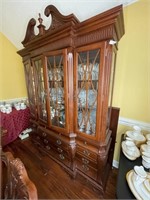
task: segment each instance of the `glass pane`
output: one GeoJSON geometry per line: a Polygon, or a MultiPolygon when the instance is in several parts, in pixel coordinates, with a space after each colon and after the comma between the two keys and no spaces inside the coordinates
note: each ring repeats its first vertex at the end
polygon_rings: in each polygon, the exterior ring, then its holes
{"type": "Polygon", "coordinates": [[[64,90],[64,72],[63,59],[63,55],[58,55],[56,56],[49,56],[47,59],[48,73],[49,87],[50,103],[50,107],[51,121],[52,125],[59,127],[63,127],[64,128],[66,123],[65,122],[65,109],[64,90]]]}
{"type": "Polygon", "coordinates": [[[100,55],[100,51],[101,50],[97,49],[95,50],[87,51],[78,53],[78,89],[77,93],[78,111],[78,130],[87,134],[95,136],[96,134],[96,115],[97,103],[98,83],[99,71],[100,55]]]}
{"type": "Polygon", "coordinates": [[[38,102],[39,114],[39,118],[45,121],[47,121],[47,117],[46,102],[46,97],[44,85],[44,76],[43,71],[42,60],[40,59],[38,60],[36,60],[34,61],[36,74],[37,79],[38,91],[38,102]]]}
{"type": "Polygon", "coordinates": [[[25,66],[25,71],[26,81],[28,93],[28,99],[30,107],[30,110],[31,114],[35,115],[35,109],[36,111],[35,107],[36,103],[35,86],[35,81],[33,71],[33,67],[29,64],[31,63],[27,62],[23,65],[25,66]]]}

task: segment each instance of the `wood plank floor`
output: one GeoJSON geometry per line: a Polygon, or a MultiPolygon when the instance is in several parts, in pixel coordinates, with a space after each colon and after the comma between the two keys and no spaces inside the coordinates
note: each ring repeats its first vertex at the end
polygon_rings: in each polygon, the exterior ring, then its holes
{"type": "Polygon", "coordinates": [[[98,191],[93,189],[85,180],[78,176],[74,179],[72,178],[56,163],[54,161],[37,150],[30,140],[31,139],[22,140],[18,139],[7,146],[2,151],[11,151],[15,157],[19,157],[23,162],[27,170],[28,174],[30,178],[35,184],[37,188],[38,194],[38,199],[116,199],[116,193],[117,175],[118,169],[112,169],[107,183],[106,190],[105,194],[102,196],[98,191]]]}

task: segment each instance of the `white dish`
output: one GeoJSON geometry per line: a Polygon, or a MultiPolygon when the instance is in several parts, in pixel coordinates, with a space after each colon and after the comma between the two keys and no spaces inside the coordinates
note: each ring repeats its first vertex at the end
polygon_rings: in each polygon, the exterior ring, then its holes
{"type": "Polygon", "coordinates": [[[140,185],[141,192],[145,195],[142,195],[143,198],[144,196],[144,200],[146,200],[146,198],[149,200],[150,198],[150,193],[145,186],[144,183],[140,185]]]}
{"type": "Polygon", "coordinates": [[[144,182],[144,184],[145,188],[149,191],[147,192],[150,192],[150,179],[146,179],[144,182]]]}
{"type": "Polygon", "coordinates": [[[138,157],[131,156],[127,153],[124,151],[123,150],[124,155],[130,160],[136,160],[137,158],[138,157]]]}
{"type": "Polygon", "coordinates": [[[150,163],[150,158],[146,156],[143,155],[142,157],[143,159],[144,160],[148,163],[150,163]]]}
{"type": "Polygon", "coordinates": [[[138,200],[144,200],[142,198],[138,193],[135,188],[133,183],[132,178],[134,171],[133,170],[129,170],[131,171],[127,172],[126,176],[127,182],[131,191],[136,198],[138,200]]]}
{"type": "Polygon", "coordinates": [[[132,131],[127,131],[126,134],[127,137],[132,139],[137,147],[141,147],[139,146],[146,142],[146,139],[144,135],[140,133],[132,131]]]}
{"type": "Polygon", "coordinates": [[[142,190],[143,185],[144,186],[143,184],[145,183],[138,184],[137,182],[133,182],[134,187],[140,197],[144,200],[150,200],[149,195],[147,195],[147,192],[146,194],[144,190],[142,190]]]}
{"type": "Polygon", "coordinates": [[[150,153],[150,145],[144,144],[142,144],[140,148],[140,149],[143,153],[143,151],[150,153]]]}
{"type": "Polygon", "coordinates": [[[147,172],[145,171],[143,166],[134,166],[134,170],[136,174],[142,178],[146,178],[147,176],[147,172]]]}
{"type": "Polygon", "coordinates": [[[140,153],[139,149],[135,146],[133,142],[129,141],[122,141],[122,149],[124,154],[127,158],[131,160],[135,160],[136,158],[140,157],[140,153]],[[130,149],[128,146],[130,143],[131,146],[129,146],[133,148],[130,149]]]}
{"type": "Polygon", "coordinates": [[[150,134],[146,134],[145,136],[147,140],[150,140],[150,134]]]}
{"type": "Polygon", "coordinates": [[[145,151],[143,151],[142,154],[143,155],[149,158],[150,158],[150,153],[145,151]]]}
{"type": "Polygon", "coordinates": [[[142,160],[142,164],[146,169],[150,169],[150,163],[146,162],[143,158],[142,160]]]}
{"type": "Polygon", "coordinates": [[[148,140],[147,142],[147,146],[148,144],[150,147],[150,140],[148,140]]]}

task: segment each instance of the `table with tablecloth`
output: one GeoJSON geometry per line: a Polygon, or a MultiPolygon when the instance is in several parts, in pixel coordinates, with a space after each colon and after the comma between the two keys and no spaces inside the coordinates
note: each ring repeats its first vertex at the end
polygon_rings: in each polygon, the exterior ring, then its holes
{"type": "Polygon", "coordinates": [[[7,133],[2,136],[1,135],[2,142],[2,146],[6,145],[13,141],[18,137],[21,132],[27,128],[29,128],[30,120],[30,111],[28,107],[26,109],[22,110],[17,110],[14,108],[13,108],[11,113],[8,113],[10,114],[0,112],[0,127],[3,127],[3,129],[7,130],[7,133]]]}

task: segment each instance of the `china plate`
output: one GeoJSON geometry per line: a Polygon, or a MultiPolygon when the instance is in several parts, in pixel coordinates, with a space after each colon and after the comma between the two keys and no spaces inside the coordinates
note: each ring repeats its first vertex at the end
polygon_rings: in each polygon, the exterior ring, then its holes
{"type": "Polygon", "coordinates": [[[132,177],[134,172],[133,170],[129,170],[131,171],[127,172],[126,176],[127,182],[131,191],[136,198],[138,200],[143,200],[136,190],[132,181],[132,177]]]}
{"type": "Polygon", "coordinates": [[[124,155],[130,160],[136,160],[137,158],[138,157],[134,157],[129,155],[123,150],[124,155]]]}
{"type": "Polygon", "coordinates": [[[147,157],[150,158],[150,153],[149,152],[143,151],[142,154],[147,157]]]}
{"type": "Polygon", "coordinates": [[[138,157],[140,157],[140,151],[135,145],[135,147],[133,151],[129,151],[127,148],[126,143],[124,140],[122,143],[122,148],[123,152],[128,159],[133,160],[134,160],[138,157]]]}
{"type": "Polygon", "coordinates": [[[143,151],[148,152],[150,153],[150,145],[144,144],[142,144],[140,148],[142,152],[143,151]]]}
{"type": "Polygon", "coordinates": [[[146,179],[144,182],[144,185],[145,187],[148,191],[150,194],[150,179],[146,179]]]}
{"type": "Polygon", "coordinates": [[[150,134],[146,134],[145,136],[147,140],[150,140],[150,134]]]}
{"type": "Polygon", "coordinates": [[[126,177],[126,179],[130,189],[135,197],[136,197],[137,200],[149,200],[150,195],[149,191],[146,190],[147,186],[145,187],[144,183],[140,183],[140,184],[135,181],[132,181],[133,178],[132,178],[134,171],[135,170],[129,170],[131,171],[127,172],[126,177]]]}
{"type": "Polygon", "coordinates": [[[134,140],[139,141],[144,141],[147,139],[143,136],[145,135],[143,135],[140,133],[139,133],[132,131],[127,131],[126,134],[127,136],[134,140]]]}

